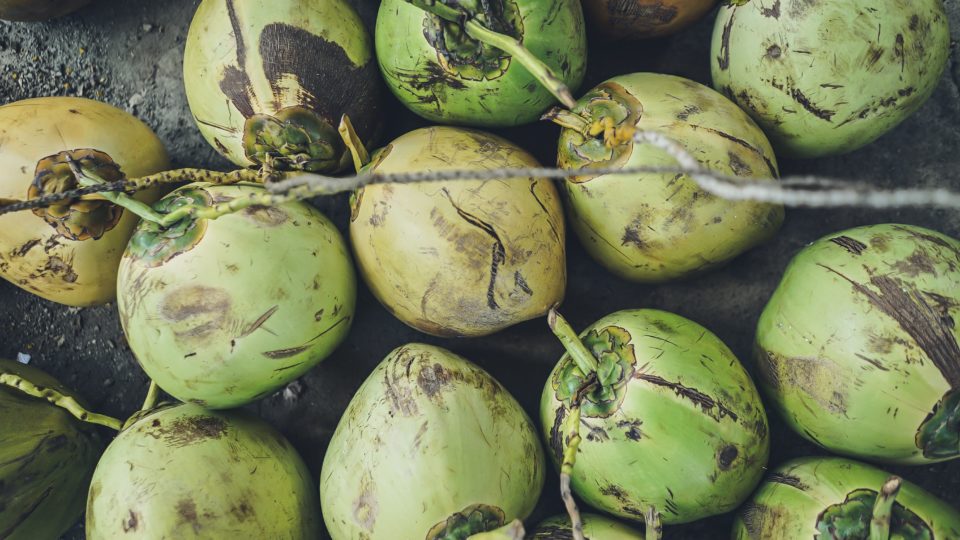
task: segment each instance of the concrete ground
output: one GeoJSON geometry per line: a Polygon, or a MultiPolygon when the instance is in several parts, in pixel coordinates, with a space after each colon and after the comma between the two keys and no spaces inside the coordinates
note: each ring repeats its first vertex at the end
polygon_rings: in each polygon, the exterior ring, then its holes
{"type": "MultiPolygon", "coordinates": [[[[201,138],[190,117],[181,82],[182,47],[197,0],[101,0],[73,15],[47,24],[0,23],[0,104],[43,95],[78,95],[103,100],[130,111],[148,123],[166,143],[176,165],[230,169],[201,138]]],[[[688,282],[659,286],[638,285],[618,280],[591,260],[571,235],[568,244],[569,285],[563,312],[578,329],[619,308],[653,307],[673,311],[699,322],[720,336],[742,360],[748,359],[756,320],[791,256],[803,245],[825,234],[858,225],[886,222],[914,223],[960,238],[960,212],[924,209],[885,211],[846,209],[838,210],[789,210],[782,231],[772,242],[738,258],[726,268],[688,282]]],[[[347,402],[373,367],[394,347],[413,340],[439,344],[478,362],[504,383],[535,419],[543,382],[562,351],[542,320],[534,320],[484,339],[438,339],[419,334],[392,318],[362,286],[353,331],[336,353],[302,379],[299,391],[270,397],[251,407],[281,430],[294,443],[316,474],[325,446],[347,402]]],[[[136,410],[143,398],[147,382],[125,342],[114,305],[88,309],[69,309],[39,299],[0,281],[0,357],[13,358],[20,352],[87,398],[98,411],[122,417],[136,410]]],[[[960,66],[955,55],[933,97],[917,114],[875,143],[848,156],[812,161],[782,161],[783,174],[810,173],[862,180],[889,187],[947,185],[960,190],[960,66]]],[[[709,84],[708,48],[713,16],[676,38],[636,45],[607,46],[591,40],[590,70],[584,89],[616,74],[638,71],[670,72],[709,84]]],[[[938,465],[889,468],[960,508],[960,461],[938,465]]],[[[553,163],[557,127],[540,124],[500,132],[535,153],[545,163],[553,163]]],[[[825,453],[789,432],[775,415],[771,415],[773,466],[793,457],[825,453]]],[[[726,538],[733,517],[728,514],[689,525],[666,528],[665,537],[675,539],[726,538]]],[[[397,104],[386,107],[390,138],[423,124],[397,104]]],[[[549,481],[533,520],[561,511],[556,480],[549,481]]],[[[344,231],[349,217],[344,196],[317,203],[344,231]]],[[[960,4],[947,0],[954,38],[960,33],[960,4]]],[[[370,23],[375,15],[375,0],[356,0],[370,23]]],[[[82,526],[78,525],[69,538],[82,538],[82,526]]]]}

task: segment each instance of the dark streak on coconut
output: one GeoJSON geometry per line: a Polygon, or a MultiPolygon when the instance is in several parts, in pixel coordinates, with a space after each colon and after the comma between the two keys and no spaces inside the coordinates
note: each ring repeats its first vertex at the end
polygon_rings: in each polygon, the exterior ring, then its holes
{"type": "Polygon", "coordinates": [[[733,445],[728,445],[722,449],[718,455],[717,461],[720,469],[723,470],[728,470],[737,458],[739,454],[738,449],[733,445]]]}
{"type": "Polygon", "coordinates": [[[738,421],[738,415],[728,408],[713,398],[693,388],[687,387],[680,383],[668,381],[665,379],[656,375],[645,373],[638,373],[635,378],[660,386],[666,387],[672,389],[678,396],[686,398],[692,401],[701,407],[704,412],[719,422],[723,417],[728,416],[734,421],[738,421]],[[717,410],[716,416],[710,413],[715,407],[717,410]]]}
{"type": "Polygon", "coordinates": [[[849,278],[834,269],[818,263],[824,269],[839,276],[850,283],[856,291],[864,296],[884,313],[893,319],[916,342],[938,369],[952,388],[960,388],[960,347],[951,327],[940,317],[937,309],[928,303],[925,296],[913,285],[887,275],[870,277],[870,283],[876,290],[870,288],[849,278]]]}
{"type": "Polygon", "coordinates": [[[495,310],[500,308],[496,301],[494,293],[499,266],[506,261],[506,254],[504,245],[493,226],[474,215],[463,210],[454,202],[452,197],[446,188],[441,188],[441,190],[460,217],[469,224],[480,229],[494,240],[491,251],[490,277],[487,289],[487,301],[489,308],[495,310]]]}
{"type": "Polygon", "coordinates": [[[845,236],[840,236],[830,239],[830,242],[842,247],[850,253],[859,256],[867,249],[867,245],[855,239],[845,236]]]}
{"type": "Polygon", "coordinates": [[[184,499],[177,502],[176,511],[181,523],[189,524],[195,533],[199,533],[201,528],[197,513],[196,504],[192,499],[184,499]]]}
{"type": "Polygon", "coordinates": [[[796,477],[785,473],[772,473],[767,481],[781,484],[788,485],[802,491],[808,490],[809,486],[796,477]]]}
{"type": "Polygon", "coordinates": [[[779,19],[781,12],[781,0],[776,0],[770,8],[760,7],[760,11],[763,16],[770,18],[779,19]]]}
{"type": "Polygon", "coordinates": [[[549,445],[555,456],[558,461],[562,461],[563,455],[563,449],[564,445],[563,441],[564,435],[562,432],[563,423],[567,412],[565,406],[561,404],[557,409],[554,415],[555,419],[550,431],[549,445]]]}
{"type": "Polygon", "coordinates": [[[722,70],[726,70],[729,68],[730,60],[730,39],[736,13],[736,7],[730,7],[727,9],[732,9],[730,16],[723,28],[721,39],[720,56],[717,58],[718,62],[718,67],[722,70]]]}

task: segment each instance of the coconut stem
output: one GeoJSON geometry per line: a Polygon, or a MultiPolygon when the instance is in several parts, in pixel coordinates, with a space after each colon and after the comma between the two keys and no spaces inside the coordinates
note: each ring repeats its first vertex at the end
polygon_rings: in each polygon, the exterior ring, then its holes
{"type": "Polygon", "coordinates": [[[562,127],[576,131],[587,137],[591,125],[588,120],[578,114],[566,109],[558,107],[553,107],[548,112],[541,116],[541,120],[552,122],[562,127]]]}
{"type": "Polygon", "coordinates": [[[243,182],[263,183],[267,181],[278,180],[280,175],[271,171],[262,171],[250,169],[240,169],[228,172],[213,171],[204,169],[188,168],[179,169],[161,172],[146,176],[130,179],[130,189],[141,190],[157,185],[181,183],[206,182],[214,184],[232,184],[243,182]]]}
{"type": "Polygon", "coordinates": [[[569,89],[561,79],[555,75],[554,71],[513,37],[490,30],[478,21],[469,13],[444,4],[437,0],[406,0],[411,4],[425,11],[451,22],[458,23],[462,22],[463,28],[470,37],[488,45],[498,48],[515,58],[525,68],[566,107],[571,108],[575,107],[575,102],[569,89]]]}
{"type": "Polygon", "coordinates": [[[159,387],[157,383],[153,380],[151,380],[145,400],[139,411],[146,411],[151,409],[155,407],[158,400],[159,394],[159,387]]]}
{"type": "Polygon", "coordinates": [[[120,420],[107,416],[89,412],[85,409],[73,398],[51,388],[39,387],[19,376],[11,373],[0,373],[0,385],[12,387],[28,395],[45,400],[54,405],[62,408],[81,421],[107,427],[119,431],[122,425],[120,420]]]}
{"type": "MultiPolygon", "coordinates": [[[[160,223],[162,216],[153,210],[149,205],[137,200],[122,192],[105,192],[100,194],[100,196],[112,203],[122,207],[144,220],[156,223],[160,223]]],[[[106,183],[106,181],[94,173],[83,169],[72,159],[68,157],[68,165],[81,186],[88,186],[106,183]]]]}
{"type": "Polygon", "coordinates": [[[503,527],[490,531],[474,534],[468,537],[467,540],[523,540],[525,535],[525,530],[523,524],[519,519],[515,519],[503,527]]]}
{"type": "Polygon", "coordinates": [[[901,479],[896,476],[891,476],[883,485],[874,504],[870,528],[869,540],[889,540],[890,534],[890,524],[893,506],[901,486],[901,479]]]}
{"type": "Polygon", "coordinates": [[[660,514],[653,505],[649,505],[644,515],[645,529],[645,540],[660,540],[662,536],[662,527],[660,514]]]}
{"type": "Polygon", "coordinates": [[[556,306],[549,311],[547,319],[548,325],[555,335],[561,342],[568,353],[585,376],[595,372],[598,368],[598,362],[591,351],[588,350],[570,324],[556,311],[556,306]]]}
{"type": "Polygon", "coordinates": [[[357,172],[370,161],[370,156],[366,148],[357,135],[348,115],[343,114],[338,129],[338,131],[345,145],[350,152],[353,160],[355,169],[357,172]]]}
{"type": "Polygon", "coordinates": [[[561,497],[571,521],[571,528],[574,540],[585,540],[582,519],[572,494],[570,483],[578,448],[581,441],[579,430],[581,411],[578,398],[572,406],[566,419],[564,433],[569,433],[566,438],[566,445],[563,451],[560,476],[560,487],[561,497]]]}

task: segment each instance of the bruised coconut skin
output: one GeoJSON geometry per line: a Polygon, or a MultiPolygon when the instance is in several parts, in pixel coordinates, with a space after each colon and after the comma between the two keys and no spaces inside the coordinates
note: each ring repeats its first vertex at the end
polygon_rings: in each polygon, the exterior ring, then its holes
{"type": "MultiPolygon", "coordinates": [[[[355,195],[349,233],[361,273],[377,299],[401,321],[421,331],[438,336],[482,336],[541,315],[563,298],[566,280],[562,210],[556,189],[550,180],[539,178],[526,181],[455,181],[400,185],[380,184],[365,187],[355,195]]],[[[451,170],[465,167],[485,169],[540,166],[530,154],[502,138],[479,131],[446,127],[423,128],[403,135],[375,155],[365,171],[381,173],[451,170]]]]}
{"type": "Polygon", "coordinates": [[[735,100],[761,125],[781,155],[806,158],[840,154],[858,149],[886,133],[918,109],[932,94],[946,65],[949,54],[950,36],[942,0],[848,0],[837,1],[799,0],[728,0],[717,15],[711,53],[713,86],[735,100]]]}
{"type": "Polygon", "coordinates": [[[604,37],[619,39],[638,39],[662,37],[681,31],[700,19],[715,5],[717,0],[585,0],[584,7],[588,22],[599,30],[604,37]]]}
{"type": "MultiPolygon", "coordinates": [[[[445,22],[404,0],[384,0],[380,5],[376,28],[377,60],[387,85],[397,98],[415,113],[432,122],[488,127],[506,127],[532,122],[556,100],[523,66],[501,50],[474,41],[467,37],[461,42],[455,39],[465,31],[454,23],[445,22]],[[474,59],[478,56],[486,58],[482,63],[474,59]]],[[[492,0],[483,4],[503,14],[495,17],[484,14],[481,20],[491,30],[512,36],[554,71],[571,91],[576,91],[583,79],[586,68],[586,38],[581,5],[577,0],[492,0]]]]}
{"type": "MultiPolygon", "coordinates": [[[[645,174],[637,175],[587,175],[563,181],[571,226],[589,253],[606,268],[624,279],[642,282],[661,282],[693,276],[719,266],[745,251],[770,239],[781,226],[784,214],[782,205],[726,200],[704,192],[689,176],[668,174],[645,174]]],[[[776,159],[765,136],[743,111],[719,94],[699,83],[666,74],[637,73],[611,78],[582,97],[573,111],[590,122],[612,117],[619,127],[658,131],[679,143],[706,168],[718,173],[755,178],[777,177],[776,159]]],[[[627,139],[610,147],[600,138],[587,137],[574,129],[566,128],[561,131],[558,148],[558,167],[567,168],[615,166],[650,166],[677,167],[677,162],[662,150],[627,139]]]]}
{"type": "MultiPolygon", "coordinates": [[[[868,538],[870,511],[879,491],[891,474],[852,460],[831,458],[802,458],[786,463],[772,472],[750,500],[738,512],[733,531],[734,540],[756,539],[783,540],[812,537],[817,534],[839,540],[856,540],[868,538]]],[[[934,540],[960,538],[960,513],[910,481],[903,481],[895,500],[890,527],[891,538],[934,540]]]]}
{"type": "Polygon", "coordinates": [[[514,519],[525,519],[536,505],[544,480],[545,459],[533,424],[512,396],[485,371],[463,358],[439,347],[413,343],[395,349],[376,367],[352,399],[338,425],[326,453],[321,472],[320,493],[325,523],[332,539],[364,538],[368,540],[418,539],[431,540],[462,540],[475,533],[496,529],[514,519]]]}
{"type": "MultiPolygon", "coordinates": [[[[253,207],[212,220],[185,221],[161,233],[153,224],[141,224],[123,257],[118,282],[118,306],[125,335],[135,356],[149,376],[174,397],[213,408],[231,408],[261,398],[300,376],[328,356],[347,335],[354,314],[356,290],[355,277],[347,246],[334,225],[325,216],[305,203],[296,202],[274,207],[253,207]]],[[[165,212],[187,200],[212,204],[264,191],[262,187],[253,184],[217,185],[199,183],[182,187],[154,205],[165,212]]]]}
{"type": "MultiPolygon", "coordinates": [[[[13,102],[0,108],[0,199],[23,200],[34,198],[29,188],[36,178],[52,171],[52,163],[58,161],[53,176],[59,179],[74,178],[65,161],[67,152],[84,166],[93,165],[95,170],[116,180],[123,174],[130,178],[156,173],[169,167],[167,154],[159,138],[142,122],[128,113],[103,103],[75,97],[46,97],[13,102]]],[[[95,196],[84,201],[33,212],[12,213],[0,216],[0,276],[21,288],[51,301],[73,306],[91,306],[113,301],[116,293],[116,275],[122,253],[138,220],[136,216],[95,196]],[[46,219],[38,215],[58,214],[56,218],[46,219]]],[[[152,202],[161,196],[159,189],[148,189],[134,195],[139,201],[152,202]]],[[[44,184],[51,193],[54,182],[44,184]]]]}
{"type": "MultiPolygon", "coordinates": [[[[749,376],[731,351],[714,335],[696,323],[673,314],[656,310],[629,310],[610,314],[589,327],[579,336],[598,359],[614,355],[619,375],[612,396],[600,398],[594,390],[586,394],[581,407],[581,438],[571,479],[572,491],[591,506],[620,517],[641,521],[649,505],[661,514],[662,524],[684,523],[732,510],[748,496],[760,479],[769,455],[768,425],[760,398],[749,376]]],[[[585,379],[568,354],[562,357],[552,372],[542,395],[540,407],[543,433],[558,464],[564,447],[562,425],[569,412],[571,394],[585,379]]]]}
{"type": "Polygon", "coordinates": [[[26,22],[41,21],[65,15],[78,9],[88,4],[91,0],[0,0],[0,19],[14,21],[22,21],[26,22]]]}
{"type": "Polygon", "coordinates": [[[193,404],[183,404],[158,410],[144,416],[120,433],[107,449],[96,468],[89,491],[86,519],[86,533],[91,540],[121,538],[261,538],[314,539],[319,537],[321,527],[320,510],[312,477],[298,454],[285,438],[260,419],[240,411],[220,412],[206,411],[193,404]]]}
{"type": "Polygon", "coordinates": [[[240,166],[257,166],[269,161],[274,168],[336,173],[351,161],[336,129],[343,114],[347,114],[363,140],[372,141],[380,130],[381,80],[373,59],[371,39],[358,15],[345,0],[203,0],[191,23],[184,54],[184,80],[189,106],[202,134],[223,156],[240,166]],[[254,145],[258,133],[261,140],[254,145]]]}
{"type": "Polygon", "coordinates": [[[872,460],[914,464],[940,461],[960,457],[960,332],[955,321],[960,320],[960,241],[930,230],[909,225],[883,224],[841,231],[821,238],[795,256],[760,317],[756,337],[755,354],[760,385],[788,424],[802,436],[831,451],[872,460]]]}
{"type": "MultiPolygon", "coordinates": [[[[42,399],[31,397],[15,389],[0,385],[0,529],[0,537],[9,540],[30,540],[59,537],[77,521],[83,511],[86,490],[103,447],[93,427],[76,419],[69,412],[42,399]]],[[[77,398],[57,381],[42,371],[16,362],[0,359],[0,374],[14,374],[40,387],[51,388],[65,395],[77,398]]]]}
{"type": "MultiPolygon", "coordinates": [[[[642,540],[646,537],[640,532],[623,524],[600,515],[584,513],[581,517],[583,522],[583,530],[585,537],[589,540],[642,540]]],[[[569,515],[559,515],[544,520],[527,536],[527,540],[573,540],[569,515]]]]}

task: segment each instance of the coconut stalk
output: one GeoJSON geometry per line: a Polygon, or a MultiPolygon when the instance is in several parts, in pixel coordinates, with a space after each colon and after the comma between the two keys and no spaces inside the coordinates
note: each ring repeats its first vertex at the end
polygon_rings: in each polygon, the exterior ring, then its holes
{"type": "MultiPolygon", "coordinates": [[[[548,314],[547,321],[550,328],[563,345],[565,349],[585,377],[584,381],[574,394],[567,416],[564,421],[564,437],[565,447],[563,451],[560,476],[561,497],[571,520],[571,528],[574,540],[585,540],[582,520],[570,487],[571,478],[576,459],[577,450],[582,439],[580,433],[581,403],[585,394],[598,388],[611,388],[612,382],[598,372],[600,366],[595,356],[584,344],[570,324],[558,313],[555,305],[548,314]]],[[[658,540],[661,536],[660,514],[653,506],[649,506],[644,516],[646,540],[658,540]]]]}
{"type": "Polygon", "coordinates": [[[883,485],[877,498],[873,508],[873,514],[870,525],[870,533],[869,540],[889,540],[890,536],[890,531],[891,517],[894,503],[901,486],[901,478],[892,475],[883,485]]]}
{"type": "Polygon", "coordinates": [[[18,375],[11,373],[0,373],[0,385],[10,387],[20,391],[30,396],[45,400],[50,403],[65,410],[79,420],[87,423],[99,425],[119,431],[122,425],[121,421],[115,418],[91,412],[86,409],[74,398],[52,388],[38,386],[18,375]]]}

